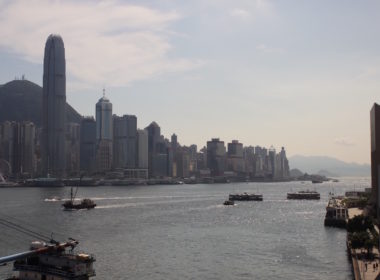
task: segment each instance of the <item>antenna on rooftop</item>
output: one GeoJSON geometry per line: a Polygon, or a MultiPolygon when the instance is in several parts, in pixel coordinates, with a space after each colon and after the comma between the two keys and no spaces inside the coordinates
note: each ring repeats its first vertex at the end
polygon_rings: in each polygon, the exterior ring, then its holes
{"type": "Polygon", "coordinates": [[[105,87],[103,85],[103,97],[105,97],[105,87]]]}

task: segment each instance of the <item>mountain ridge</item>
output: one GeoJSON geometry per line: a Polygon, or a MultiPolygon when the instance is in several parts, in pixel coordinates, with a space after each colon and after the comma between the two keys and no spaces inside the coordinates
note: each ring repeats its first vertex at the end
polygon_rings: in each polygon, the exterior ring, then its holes
{"type": "Polygon", "coordinates": [[[369,164],[361,164],[353,162],[346,162],[330,156],[311,156],[295,155],[290,157],[289,156],[289,160],[291,168],[296,168],[310,174],[316,174],[320,173],[329,174],[327,173],[333,174],[337,176],[370,176],[370,172],[371,168],[369,164]]]}
{"type": "MultiPolygon", "coordinates": [[[[24,121],[32,121],[35,125],[40,127],[42,124],[42,97],[43,91],[42,87],[28,80],[13,80],[0,86],[0,122],[9,121],[15,121],[19,122],[24,121]]],[[[69,122],[80,123],[81,119],[81,115],[71,106],[66,101],[66,121],[69,122]]]]}

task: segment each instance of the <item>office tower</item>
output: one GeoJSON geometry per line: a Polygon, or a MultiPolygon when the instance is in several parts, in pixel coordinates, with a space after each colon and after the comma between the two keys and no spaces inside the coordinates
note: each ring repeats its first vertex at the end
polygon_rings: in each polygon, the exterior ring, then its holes
{"type": "Polygon", "coordinates": [[[238,140],[233,140],[232,143],[228,143],[228,161],[227,159],[228,165],[228,170],[234,172],[241,173],[245,171],[245,169],[243,157],[243,145],[241,142],[240,144],[238,140]]]}
{"type": "MultiPolygon", "coordinates": [[[[157,148],[157,144],[161,141],[161,137],[160,128],[156,122],[152,122],[149,126],[145,128],[147,130],[148,134],[148,165],[149,177],[152,177],[155,172],[154,167],[158,165],[159,164],[153,164],[154,159],[157,153],[158,153],[157,148]]],[[[163,159],[159,160],[162,161],[162,160],[163,159]]]]}
{"type": "Polygon", "coordinates": [[[26,173],[33,176],[36,171],[36,166],[37,162],[36,161],[35,149],[36,141],[36,129],[34,123],[26,121],[21,124],[21,168],[20,168],[22,173],[26,173]]]}
{"type": "Polygon", "coordinates": [[[80,170],[87,173],[91,174],[91,173],[95,172],[96,168],[96,123],[94,117],[85,117],[81,120],[80,133],[80,170]]]}
{"type": "Polygon", "coordinates": [[[372,108],[370,112],[370,122],[371,144],[371,178],[372,194],[371,201],[375,206],[377,217],[380,217],[379,192],[379,186],[380,182],[379,178],[380,174],[380,106],[375,103],[372,108]]]}
{"type": "Polygon", "coordinates": [[[270,175],[272,179],[276,177],[275,175],[277,166],[276,165],[276,151],[272,145],[269,149],[268,156],[268,165],[267,163],[268,171],[268,175],[270,175]]]}
{"type": "Polygon", "coordinates": [[[193,144],[189,146],[190,164],[189,170],[191,174],[189,175],[193,175],[198,169],[197,162],[197,145],[193,144]]]}
{"type": "Polygon", "coordinates": [[[190,149],[187,147],[180,147],[177,149],[176,158],[176,177],[182,178],[186,178],[189,177],[190,173],[190,149]]]}
{"type": "Polygon", "coordinates": [[[114,115],[113,118],[113,156],[114,168],[136,168],[137,166],[136,160],[137,156],[136,145],[137,147],[137,120],[136,116],[132,115],[125,115],[121,117],[114,115]]]}
{"type": "Polygon", "coordinates": [[[99,99],[96,105],[96,139],[97,143],[96,162],[97,171],[102,172],[110,170],[112,168],[113,156],[113,133],[112,110],[112,103],[110,103],[109,99],[105,97],[105,91],[103,88],[103,97],[99,99]]]}
{"type": "Polygon", "coordinates": [[[288,160],[286,156],[286,152],[284,147],[282,147],[280,152],[279,155],[278,173],[278,177],[283,178],[288,178],[290,174],[289,173],[289,164],[288,160]]]}
{"type": "Polygon", "coordinates": [[[137,167],[141,169],[148,169],[148,134],[147,130],[143,129],[145,130],[138,129],[137,132],[137,167]]]}
{"type": "Polygon", "coordinates": [[[207,166],[210,170],[212,176],[218,176],[223,175],[226,168],[226,151],[224,143],[224,141],[220,141],[219,138],[214,138],[210,141],[207,141],[207,166]]]}
{"type": "Polygon", "coordinates": [[[66,162],[65,145],[65,120],[66,114],[65,110],[66,102],[66,88],[65,65],[65,51],[62,38],[58,35],[50,35],[46,41],[44,57],[43,84],[43,107],[42,118],[43,128],[42,145],[43,175],[51,174],[60,178],[65,175],[66,162]]]}
{"type": "Polygon", "coordinates": [[[67,123],[66,126],[66,174],[70,175],[71,176],[77,176],[79,175],[80,167],[80,125],[76,123],[67,123]]]}
{"type": "Polygon", "coordinates": [[[11,174],[19,174],[26,173],[29,175],[33,175],[36,170],[35,145],[35,125],[31,122],[26,122],[20,123],[7,121],[2,123],[0,127],[1,134],[2,136],[0,140],[0,149],[1,151],[0,158],[6,160],[11,168],[11,174]]]}

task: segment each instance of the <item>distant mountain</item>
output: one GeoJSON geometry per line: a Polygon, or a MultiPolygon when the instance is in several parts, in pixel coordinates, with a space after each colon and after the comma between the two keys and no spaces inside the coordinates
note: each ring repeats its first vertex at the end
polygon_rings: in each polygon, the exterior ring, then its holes
{"type": "MultiPolygon", "coordinates": [[[[26,120],[31,121],[38,126],[42,126],[42,87],[27,80],[15,80],[0,86],[0,123],[7,120],[12,121],[22,121],[26,120]]],[[[81,119],[81,115],[76,111],[66,102],[66,117],[68,122],[80,123],[81,119]]]]}
{"type": "Polygon", "coordinates": [[[304,175],[304,173],[298,169],[294,168],[296,169],[291,169],[289,172],[291,177],[296,178],[300,177],[304,175]]]}
{"type": "Polygon", "coordinates": [[[306,156],[296,155],[289,158],[289,164],[291,168],[296,168],[301,170],[310,174],[320,174],[324,175],[328,177],[345,176],[370,176],[370,172],[371,168],[369,164],[348,163],[335,158],[324,156],[306,156]]]}

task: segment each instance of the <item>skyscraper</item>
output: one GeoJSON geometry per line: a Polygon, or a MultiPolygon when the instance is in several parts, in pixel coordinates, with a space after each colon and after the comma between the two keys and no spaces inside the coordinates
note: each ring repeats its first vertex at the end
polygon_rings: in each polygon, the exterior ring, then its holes
{"type": "Polygon", "coordinates": [[[132,115],[125,115],[121,117],[114,115],[113,118],[113,156],[114,168],[137,168],[136,158],[137,159],[136,147],[137,143],[137,120],[136,116],[132,115]]]}
{"type": "Polygon", "coordinates": [[[94,117],[84,117],[81,122],[80,133],[80,170],[85,171],[92,174],[95,170],[96,164],[95,165],[96,155],[96,123],[94,117]]]}
{"type": "Polygon", "coordinates": [[[42,120],[43,124],[42,145],[43,175],[51,174],[55,176],[61,177],[65,175],[66,160],[65,156],[65,122],[66,114],[65,110],[66,100],[66,88],[65,65],[65,52],[63,40],[59,35],[50,35],[46,41],[44,57],[43,86],[43,112],[42,120]]]}
{"type": "Polygon", "coordinates": [[[137,167],[141,169],[148,169],[148,132],[144,129],[145,130],[138,129],[137,132],[137,167]]]}
{"type": "Polygon", "coordinates": [[[109,99],[105,97],[105,91],[103,88],[103,97],[99,99],[96,105],[96,132],[97,148],[96,159],[97,171],[106,171],[112,169],[113,153],[113,133],[112,110],[112,103],[110,103],[109,99]]]}
{"type": "Polygon", "coordinates": [[[226,149],[224,143],[224,141],[220,141],[219,138],[214,138],[210,141],[207,141],[207,166],[210,170],[212,176],[218,176],[223,175],[226,168],[226,149]]]}
{"type": "Polygon", "coordinates": [[[375,204],[377,217],[380,217],[379,196],[379,187],[380,179],[379,181],[380,169],[380,106],[375,103],[372,108],[370,112],[370,118],[371,140],[371,178],[372,194],[371,203],[375,204]]]}

